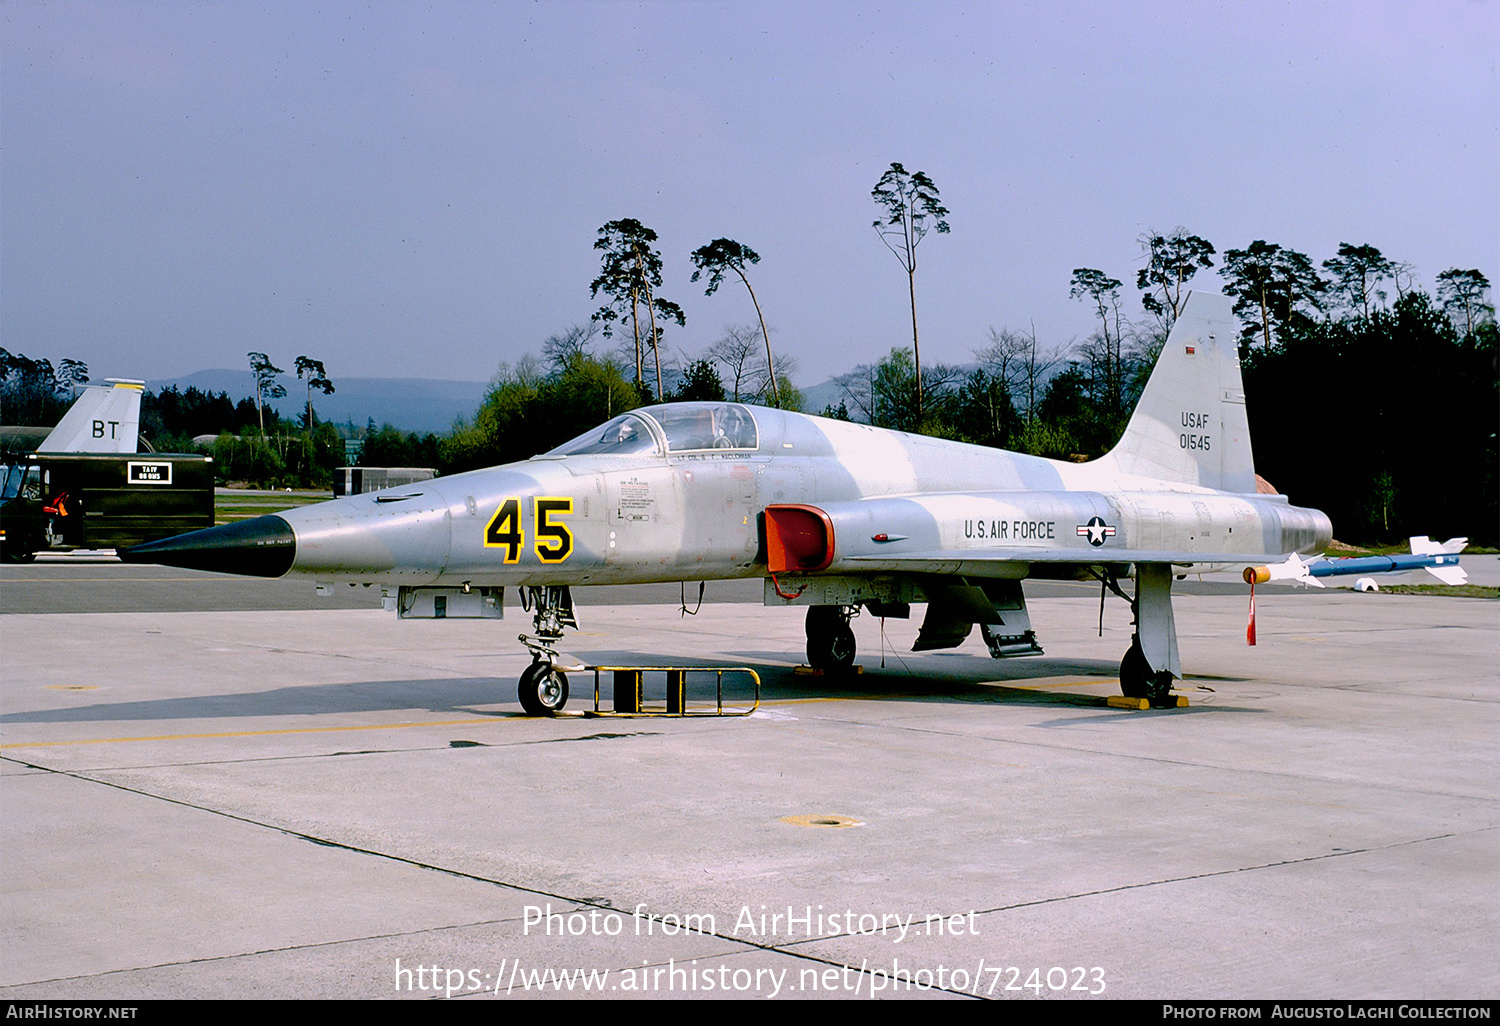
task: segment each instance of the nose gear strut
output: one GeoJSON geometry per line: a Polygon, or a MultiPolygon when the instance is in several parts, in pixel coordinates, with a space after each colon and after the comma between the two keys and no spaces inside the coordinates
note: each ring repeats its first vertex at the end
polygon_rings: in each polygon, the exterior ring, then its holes
{"type": "Polygon", "coordinates": [[[520,634],[518,638],[532,654],[533,662],[519,678],[518,695],[522,707],[528,714],[536,716],[553,716],[563,708],[568,698],[567,676],[558,667],[559,655],[557,648],[565,629],[578,627],[569,588],[565,586],[525,586],[520,589],[522,609],[533,613],[533,634],[520,634]]]}

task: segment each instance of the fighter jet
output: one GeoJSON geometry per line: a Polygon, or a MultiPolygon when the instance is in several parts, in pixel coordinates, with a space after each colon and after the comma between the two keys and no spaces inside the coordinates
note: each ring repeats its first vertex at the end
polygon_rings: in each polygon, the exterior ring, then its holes
{"type": "Polygon", "coordinates": [[[1098,460],[1077,464],[732,402],[664,404],[633,410],[530,460],[310,506],[138,546],[122,553],[123,559],[275,578],[293,574],[319,581],[380,585],[400,617],[503,616],[505,588],[517,588],[534,630],[520,638],[534,656],[518,687],[521,704],[531,714],[551,715],[567,701],[567,680],[556,649],[566,627],[577,627],[570,586],[763,578],[767,606],[806,606],[807,660],[825,671],[849,667],[856,654],[849,619],[862,608],[881,616],[908,616],[913,603],[927,603],[915,650],[955,648],[979,625],[992,657],[1040,654],[1022,586],[1030,578],[1097,580],[1130,603],[1136,626],[1119,670],[1125,695],[1163,701],[1182,674],[1171,601],[1173,575],[1258,565],[1323,550],[1333,535],[1326,515],[1257,491],[1230,300],[1199,292],[1186,301],[1119,444],[1098,460]]]}

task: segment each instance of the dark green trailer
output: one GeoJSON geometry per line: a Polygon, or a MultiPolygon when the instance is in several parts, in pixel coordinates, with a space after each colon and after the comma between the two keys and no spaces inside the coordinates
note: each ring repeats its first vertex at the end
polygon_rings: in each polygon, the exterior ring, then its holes
{"type": "Polygon", "coordinates": [[[0,557],[7,562],[30,561],[37,552],[76,549],[120,548],[214,525],[213,460],[208,456],[175,454],[120,454],[32,453],[0,467],[0,557]]]}

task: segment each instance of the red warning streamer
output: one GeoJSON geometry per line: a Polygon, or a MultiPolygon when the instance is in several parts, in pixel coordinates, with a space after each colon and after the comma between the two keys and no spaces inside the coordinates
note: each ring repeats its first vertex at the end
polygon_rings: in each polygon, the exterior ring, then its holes
{"type": "Polygon", "coordinates": [[[1249,618],[1246,635],[1248,646],[1256,646],[1255,599],[1255,581],[1253,576],[1249,577],[1250,589],[1249,618]]]}

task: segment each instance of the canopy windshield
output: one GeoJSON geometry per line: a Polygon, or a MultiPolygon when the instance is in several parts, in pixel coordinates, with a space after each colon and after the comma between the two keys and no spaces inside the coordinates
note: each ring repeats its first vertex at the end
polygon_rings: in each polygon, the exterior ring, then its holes
{"type": "Polygon", "coordinates": [[[758,448],[758,429],[749,408],[739,404],[696,402],[655,406],[622,415],[548,452],[547,456],[593,455],[643,455],[660,452],[658,436],[664,437],[670,452],[713,450],[752,450],[758,448]]]}
{"type": "Polygon", "coordinates": [[[747,407],[733,403],[682,403],[650,408],[647,412],[660,424],[666,436],[669,451],[675,452],[710,449],[755,449],[758,445],[757,426],[747,407]]]}
{"type": "Polygon", "coordinates": [[[643,455],[660,451],[658,443],[645,418],[633,413],[622,415],[548,452],[547,456],[562,456],[595,454],[618,455],[643,455]]]}

